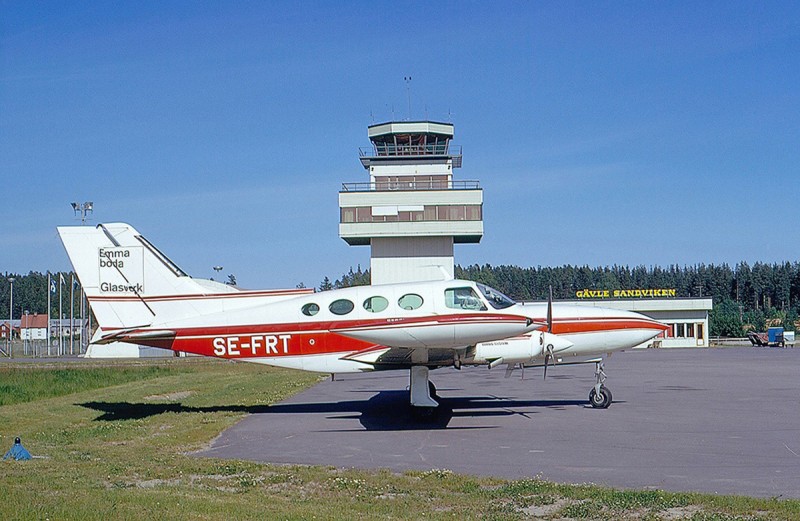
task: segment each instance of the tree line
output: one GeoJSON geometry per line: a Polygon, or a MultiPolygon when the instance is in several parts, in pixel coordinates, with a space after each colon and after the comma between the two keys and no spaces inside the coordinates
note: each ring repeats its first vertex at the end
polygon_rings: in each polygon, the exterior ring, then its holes
{"type": "Polygon", "coordinates": [[[80,308],[81,290],[77,279],[72,272],[62,272],[50,274],[50,287],[48,287],[48,275],[37,272],[30,272],[25,275],[6,272],[0,280],[0,316],[4,322],[8,318],[12,284],[9,279],[13,278],[13,318],[18,321],[27,311],[30,315],[37,314],[47,314],[48,291],[56,290],[50,293],[51,305],[50,314],[53,319],[59,318],[59,284],[61,287],[61,311],[68,319],[70,312],[70,294],[72,289],[72,301],[75,317],[80,316],[80,308]]]}
{"type": "MultiPolygon", "coordinates": [[[[800,263],[755,263],[752,267],[744,261],[732,266],[727,264],[683,266],[673,265],[668,267],[622,266],[591,267],[587,266],[533,267],[525,268],[507,265],[494,266],[486,265],[455,266],[455,277],[484,283],[519,301],[545,300],[552,285],[554,299],[575,299],[578,292],[588,290],[608,290],[613,295],[613,290],[654,289],[675,289],[675,298],[712,297],[714,305],[709,317],[710,335],[715,336],[741,337],[751,330],[762,331],[771,326],[782,326],[789,330],[800,328],[800,263]]],[[[319,289],[329,289],[369,283],[369,271],[362,271],[360,265],[356,271],[352,269],[333,283],[326,277],[319,289]]]]}

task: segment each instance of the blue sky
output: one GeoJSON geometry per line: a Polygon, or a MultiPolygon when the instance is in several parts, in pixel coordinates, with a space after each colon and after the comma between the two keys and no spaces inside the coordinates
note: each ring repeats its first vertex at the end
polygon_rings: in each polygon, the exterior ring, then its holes
{"type": "Polygon", "coordinates": [[[479,179],[484,190],[485,235],[481,244],[457,246],[455,262],[523,265],[647,265],[797,261],[800,253],[800,181],[800,5],[796,2],[177,2],[0,2],[0,176],[5,204],[0,205],[0,272],[64,271],[70,267],[54,228],[76,223],[69,202],[94,201],[92,222],[128,221],[193,276],[210,277],[218,264],[247,288],[311,286],[370,260],[368,247],[349,247],[338,236],[338,192],[342,183],[368,180],[358,160],[358,147],[368,146],[367,125],[409,116],[405,76],[411,76],[411,118],[452,121],[465,158],[457,179],[479,179]]]}

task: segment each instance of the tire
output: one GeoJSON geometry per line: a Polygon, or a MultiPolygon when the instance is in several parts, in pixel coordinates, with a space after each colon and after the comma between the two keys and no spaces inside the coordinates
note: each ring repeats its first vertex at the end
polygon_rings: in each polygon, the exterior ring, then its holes
{"type": "Polygon", "coordinates": [[[609,389],[604,386],[601,386],[599,395],[595,392],[595,388],[593,386],[589,394],[589,401],[592,407],[604,409],[609,407],[612,402],[613,397],[609,389]]]}

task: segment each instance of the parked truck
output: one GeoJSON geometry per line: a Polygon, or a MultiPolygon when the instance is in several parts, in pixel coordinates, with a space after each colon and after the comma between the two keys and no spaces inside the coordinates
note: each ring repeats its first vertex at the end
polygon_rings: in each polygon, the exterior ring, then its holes
{"type": "Polygon", "coordinates": [[[795,332],[786,332],[783,327],[770,327],[767,332],[757,332],[753,331],[749,332],[747,336],[753,346],[772,347],[786,347],[787,343],[793,347],[795,340],[795,332]]]}

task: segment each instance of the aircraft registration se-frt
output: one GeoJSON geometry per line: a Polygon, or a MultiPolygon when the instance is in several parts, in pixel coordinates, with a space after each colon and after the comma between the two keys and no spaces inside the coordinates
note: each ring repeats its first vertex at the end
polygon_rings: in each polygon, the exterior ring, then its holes
{"type": "Polygon", "coordinates": [[[596,363],[596,381],[588,398],[593,407],[607,408],[612,400],[599,355],[639,345],[666,330],[667,326],[637,313],[611,309],[555,303],[520,304],[484,284],[458,279],[425,282],[362,286],[318,292],[308,289],[248,291],[210,280],[190,277],[129,224],[109,223],[90,227],[80,226],[58,227],[58,232],[99,325],[91,343],[126,342],[208,356],[325,373],[345,373],[402,369],[410,371],[410,404],[418,411],[430,411],[438,405],[435,388],[428,378],[431,368],[472,365],[507,366],[507,374],[517,367],[548,366],[574,356],[575,363],[596,363]]]}

